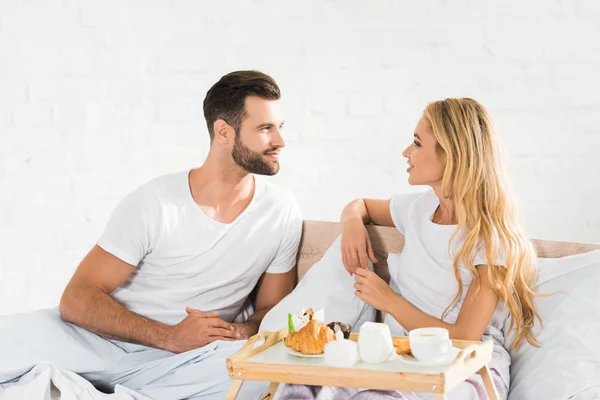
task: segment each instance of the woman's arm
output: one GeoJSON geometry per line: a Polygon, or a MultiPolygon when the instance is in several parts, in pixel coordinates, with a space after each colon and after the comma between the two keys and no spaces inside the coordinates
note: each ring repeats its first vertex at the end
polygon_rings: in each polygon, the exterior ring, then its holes
{"type": "Polygon", "coordinates": [[[479,264],[476,268],[479,274],[481,286],[478,294],[473,286],[469,288],[455,324],[450,324],[442,321],[423,312],[393,291],[385,282],[372,271],[361,269],[356,272],[356,296],[375,308],[391,315],[408,331],[419,328],[428,327],[440,327],[448,329],[451,338],[465,340],[480,340],[491,319],[497,305],[498,297],[492,290],[488,277],[488,266],[479,264]]]}
{"type": "Polygon", "coordinates": [[[342,228],[342,240],[341,247],[343,264],[345,268],[350,274],[354,274],[357,268],[368,268],[368,260],[374,263],[377,262],[372,247],[365,224],[373,223],[377,225],[393,226],[390,210],[390,200],[360,199],[356,199],[347,205],[344,209],[341,216],[342,228]]]}
{"type": "Polygon", "coordinates": [[[390,199],[386,199],[382,200],[378,199],[356,199],[349,203],[343,210],[340,219],[342,223],[350,219],[359,220],[364,224],[368,224],[371,223],[377,225],[393,227],[394,225],[391,215],[390,208],[390,199]]]}

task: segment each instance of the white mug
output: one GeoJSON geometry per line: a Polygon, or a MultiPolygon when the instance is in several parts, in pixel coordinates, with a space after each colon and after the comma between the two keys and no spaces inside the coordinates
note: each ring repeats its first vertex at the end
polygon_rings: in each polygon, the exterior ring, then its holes
{"type": "Polygon", "coordinates": [[[448,330],[443,328],[422,328],[409,331],[409,339],[411,352],[417,360],[424,362],[435,362],[446,356],[452,347],[452,343],[450,339],[448,330]]]}
{"type": "Polygon", "coordinates": [[[391,333],[388,325],[382,323],[366,322],[360,327],[358,342],[358,352],[361,360],[367,363],[381,363],[389,360],[394,352],[394,350],[391,333]]]}

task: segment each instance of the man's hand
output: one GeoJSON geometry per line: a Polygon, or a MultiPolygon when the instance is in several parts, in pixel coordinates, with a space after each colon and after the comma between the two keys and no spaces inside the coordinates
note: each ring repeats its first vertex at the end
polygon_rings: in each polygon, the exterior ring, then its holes
{"type": "Polygon", "coordinates": [[[202,347],[216,340],[235,340],[240,339],[240,332],[236,331],[233,325],[218,318],[218,312],[205,312],[189,308],[185,308],[188,316],[179,323],[172,327],[172,333],[169,342],[169,350],[175,353],[180,353],[202,347]]]}

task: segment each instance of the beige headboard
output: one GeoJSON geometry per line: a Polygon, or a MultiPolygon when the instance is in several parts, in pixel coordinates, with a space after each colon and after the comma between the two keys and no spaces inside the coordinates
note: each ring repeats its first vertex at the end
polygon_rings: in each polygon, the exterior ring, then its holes
{"type": "MultiPolygon", "coordinates": [[[[304,221],[302,238],[298,258],[298,281],[302,278],[308,269],[315,263],[320,260],[324,253],[341,233],[341,223],[321,221],[304,221]]],[[[368,226],[373,248],[378,262],[375,266],[376,272],[389,283],[389,273],[387,267],[387,254],[391,252],[400,253],[404,245],[404,236],[393,227],[368,226]]],[[[556,258],[588,252],[596,249],[600,249],[600,245],[553,241],[533,240],[540,258],[556,258]]]]}

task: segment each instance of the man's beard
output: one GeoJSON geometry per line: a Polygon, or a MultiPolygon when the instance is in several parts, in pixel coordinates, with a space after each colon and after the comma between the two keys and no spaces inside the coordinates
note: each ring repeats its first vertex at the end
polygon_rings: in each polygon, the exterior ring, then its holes
{"type": "Polygon", "coordinates": [[[270,148],[262,153],[253,151],[243,144],[240,136],[236,135],[232,152],[232,156],[237,165],[238,165],[245,170],[250,173],[261,175],[269,175],[269,176],[277,174],[280,168],[279,163],[276,159],[271,163],[265,160],[265,156],[269,153],[277,150],[277,148],[270,148]]]}

